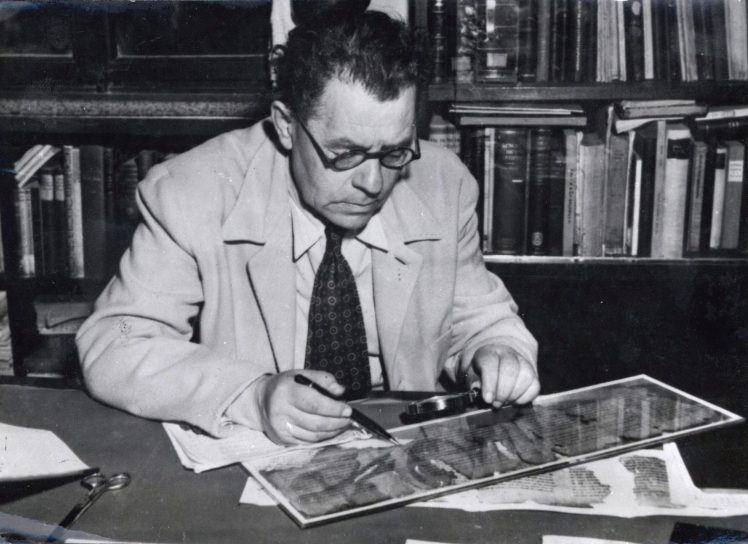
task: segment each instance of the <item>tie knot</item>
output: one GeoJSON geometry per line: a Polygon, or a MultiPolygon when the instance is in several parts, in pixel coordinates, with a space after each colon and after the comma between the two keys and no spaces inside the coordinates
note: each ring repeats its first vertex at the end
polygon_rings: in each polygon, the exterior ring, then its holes
{"type": "Polygon", "coordinates": [[[331,249],[340,249],[342,241],[343,235],[343,231],[339,228],[331,225],[327,225],[325,229],[326,242],[331,249]]]}

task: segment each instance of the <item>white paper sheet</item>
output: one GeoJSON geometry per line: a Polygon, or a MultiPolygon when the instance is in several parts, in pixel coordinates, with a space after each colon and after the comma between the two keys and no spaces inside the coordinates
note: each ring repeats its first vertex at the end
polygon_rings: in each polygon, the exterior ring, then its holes
{"type": "Polygon", "coordinates": [[[67,475],[85,471],[89,467],[79,459],[71,449],[56,435],[52,431],[15,426],[0,422],[0,482],[22,481],[67,475]]]}

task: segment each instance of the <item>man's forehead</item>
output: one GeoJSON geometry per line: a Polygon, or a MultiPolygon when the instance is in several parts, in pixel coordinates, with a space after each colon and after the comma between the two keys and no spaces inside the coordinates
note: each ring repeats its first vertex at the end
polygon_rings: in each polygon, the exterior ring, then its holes
{"type": "Polygon", "coordinates": [[[325,137],[357,137],[376,134],[381,139],[397,139],[406,138],[412,133],[412,126],[415,120],[415,89],[411,87],[404,88],[398,96],[391,100],[380,100],[358,83],[345,82],[334,78],[326,86],[309,120],[309,124],[315,126],[325,137]]]}

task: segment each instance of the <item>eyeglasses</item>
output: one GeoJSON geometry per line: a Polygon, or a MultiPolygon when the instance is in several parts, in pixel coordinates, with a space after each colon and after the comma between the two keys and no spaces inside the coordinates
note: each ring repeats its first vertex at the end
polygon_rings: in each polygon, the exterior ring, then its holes
{"type": "Polygon", "coordinates": [[[414,132],[415,150],[408,147],[398,147],[377,152],[369,152],[359,149],[350,150],[331,158],[327,157],[325,153],[302,121],[297,116],[296,119],[305,132],[324,166],[335,171],[340,172],[355,168],[367,160],[377,158],[382,166],[392,169],[401,169],[412,161],[420,158],[420,148],[417,136],[414,132]]]}

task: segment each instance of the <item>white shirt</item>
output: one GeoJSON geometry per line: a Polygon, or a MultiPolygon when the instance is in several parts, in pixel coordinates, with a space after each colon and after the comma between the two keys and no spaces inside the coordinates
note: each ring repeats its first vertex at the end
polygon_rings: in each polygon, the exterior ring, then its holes
{"type": "MultiPolygon", "coordinates": [[[[304,368],[308,323],[308,315],[316,271],[322,260],[326,246],[325,229],[324,224],[301,205],[294,188],[289,190],[289,197],[292,222],[293,256],[296,272],[296,318],[294,356],[294,368],[304,368]]],[[[341,251],[351,269],[355,279],[363,315],[370,366],[372,387],[381,389],[384,381],[380,357],[379,341],[375,315],[372,276],[372,250],[388,251],[387,241],[379,216],[374,215],[363,230],[355,236],[345,236],[342,242],[341,251]]]]}

